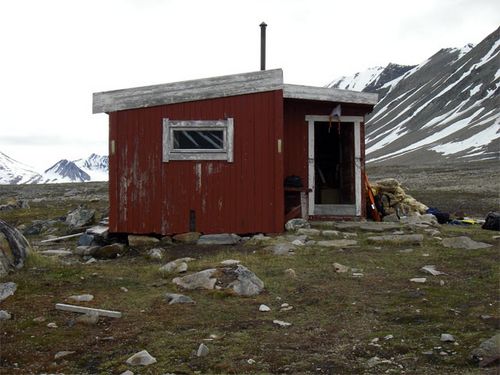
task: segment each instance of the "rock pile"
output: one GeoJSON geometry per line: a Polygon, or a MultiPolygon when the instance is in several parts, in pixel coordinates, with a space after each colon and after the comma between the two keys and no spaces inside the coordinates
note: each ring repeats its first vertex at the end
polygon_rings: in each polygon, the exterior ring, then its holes
{"type": "Polygon", "coordinates": [[[370,185],[375,196],[379,195],[383,203],[386,214],[396,214],[400,217],[409,215],[412,213],[416,213],[423,214],[427,211],[428,207],[409,195],[405,192],[399,181],[393,178],[389,178],[385,179],[379,180],[370,185]]]}

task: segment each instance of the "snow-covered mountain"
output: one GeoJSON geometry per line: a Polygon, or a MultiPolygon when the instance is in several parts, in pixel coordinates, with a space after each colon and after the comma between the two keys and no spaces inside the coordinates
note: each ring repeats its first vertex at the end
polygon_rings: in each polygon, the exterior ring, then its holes
{"type": "Polygon", "coordinates": [[[366,71],[357,73],[351,76],[344,76],[334,80],[327,85],[327,87],[368,92],[378,92],[379,89],[388,82],[393,80],[399,77],[416,66],[397,65],[397,64],[390,63],[385,67],[373,67],[366,70],[366,71]]]}
{"type": "Polygon", "coordinates": [[[95,154],[91,154],[87,159],[79,159],[72,161],[62,159],[40,174],[32,170],[32,168],[14,160],[6,155],[0,152],[0,184],[27,184],[50,183],[78,182],[99,181],[108,181],[108,156],[102,156],[95,154]]]}
{"type": "Polygon", "coordinates": [[[103,156],[92,153],[87,159],[82,159],[74,160],[75,165],[90,176],[91,181],[108,181],[109,157],[107,156],[103,156]]]}
{"type": "Polygon", "coordinates": [[[379,102],[372,113],[368,118],[366,130],[367,162],[371,163],[401,165],[409,164],[438,163],[453,161],[500,160],[500,64],[500,27],[475,47],[469,44],[462,48],[452,48],[442,49],[425,61],[396,78],[384,84],[375,91],[379,93],[379,102]]]}
{"type": "Polygon", "coordinates": [[[44,171],[42,183],[49,183],[72,182],[83,182],[90,181],[90,176],[85,172],[80,169],[74,162],[62,159],[48,169],[44,171]]]}
{"type": "Polygon", "coordinates": [[[21,163],[0,152],[0,184],[22,184],[37,183],[42,177],[41,175],[34,171],[28,166],[21,163]]]}

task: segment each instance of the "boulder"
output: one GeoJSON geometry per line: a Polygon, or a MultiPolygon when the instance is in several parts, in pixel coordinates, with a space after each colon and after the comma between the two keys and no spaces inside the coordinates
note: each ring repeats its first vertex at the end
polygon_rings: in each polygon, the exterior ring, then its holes
{"type": "Polygon", "coordinates": [[[229,234],[226,233],[222,234],[212,234],[204,235],[200,236],[196,243],[199,245],[233,245],[239,242],[242,239],[238,235],[234,234],[229,234]]]}
{"type": "Polygon", "coordinates": [[[176,242],[184,243],[189,244],[193,244],[197,242],[201,234],[197,232],[186,232],[188,233],[183,233],[173,236],[173,240],[176,242]]]}
{"type": "Polygon", "coordinates": [[[319,241],[315,244],[322,247],[333,247],[337,248],[353,246],[358,244],[359,243],[355,240],[347,239],[341,239],[337,240],[327,240],[319,241]]]}
{"type": "Polygon", "coordinates": [[[479,364],[479,366],[484,367],[488,366],[497,362],[500,360],[500,334],[496,334],[496,335],[482,342],[479,347],[474,349],[471,353],[471,359],[479,364]]]}
{"type": "Polygon", "coordinates": [[[321,232],[319,229],[307,228],[301,228],[297,230],[297,234],[301,235],[312,236],[318,236],[322,233],[321,232]]]}
{"type": "Polygon", "coordinates": [[[285,229],[288,231],[295,231],[301,228],[310,228],[310,225],[308,221],[304,219],[299,218],[295,218],[288,221],[285,225],[285,229]]]}
{"type": "Polygon", "coordinates": [[[132,365],[139,365],[146,366],[157,362],[158,361],[145,350],[143,350],[133,355],[129,358],[126,361],[127,364],[132,365]]]}
{"type": "Polygon", "coordinates": [[[0,277],[5,275],[9,272],[20,269],[24,266],[26,259],[31,252],[31,246],[21,232],[14,227],[8,224],[4,221],[0,219],[0,277]]]}
{"type": "Polygon", "coordinates": [[[160,241],[158,238],[149,236],[137,235],[128,235],[128,241],[129,247],[136,248],[142,247],[153,246],[157,245],[160,241]]]}
{"type": "Polygon", "coordinates": [[[171,281],[175,284],[185,289],[191,290],[196,289],[214,289],[217,279],[214,277],[212,277],[217,270],[215,269],[207,269],[193,274],[175,278],[171,281]]]}
{"type": "Polygon", "coordinates": [[[465,236],[460,236],[458,237],[444,238],[442,241],[442,245],[447,248],[464,249],[470,250],[486,248],[492,247],[492,245],[490,244],[475,241],[465,236]]]}
{"type": "Polygon", "coordinates": [[[93,255],[95,258],[104,259],[113,259],[120,255],[124,253],[125,249],[125,245],[120,243],[112,243],[114,244],[107,245],[99,248],[95,251],[93,255]]]}
{"type": "Polygon", "coordinates": [[[229,283],[226,288],[231,288],[237,295],[244,296],[252,296],[260,294],[264,288],[264,283],[251,271],[245,267],[241,265],[237,265],[236,268],[229,267],[221,269],[224,274],[224,280],[227,276],[236,278],[235,280],[229,283]]]}
{"type": "Polygon", "coordinates": [[[242,265],[240,264],[234,266],[209,269],[203,270],[193,274],[175,278],[171,281],[175,284],[185,289],[191,290],[194,289],[213,289],[230,290],[234,293],[241,296],[253,296],[258,294],[264,289],[264,283],[251,271],[242,265]]]}
{"type": "Polygon", "coordinates": [[[66,218],[66,224],[72,228],[78,228],[82,227],[87,226],[93,223],[95,218],[95,209],[88,209],[81,207],[79,207],[68,214],[66,218]]]}
{"type": "Polygon", "coordinates": [[[1,302],[10,296],[14,294],[17,288],[17,284],[13,282],[7,282],[5,283],[0,283],[0,302],[1,302]]]}

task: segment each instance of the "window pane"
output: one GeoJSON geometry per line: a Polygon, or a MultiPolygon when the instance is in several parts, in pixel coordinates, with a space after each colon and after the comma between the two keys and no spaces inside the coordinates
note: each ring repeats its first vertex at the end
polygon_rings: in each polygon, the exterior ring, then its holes
{"type": "Polygon", "coordinates": [[[174,149],[187,150],[220,150],[224,149],[224,139],[223,141],[224,134],[223,130],[174,130],[173,133],[174,149]]]}

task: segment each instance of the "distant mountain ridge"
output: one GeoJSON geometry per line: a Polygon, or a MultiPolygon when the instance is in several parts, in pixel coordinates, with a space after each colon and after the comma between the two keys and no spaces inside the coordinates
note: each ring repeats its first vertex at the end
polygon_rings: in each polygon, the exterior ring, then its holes
{"type": "MultiPolygon", "coordinates": [[[[499,55],[500,51],[500,27],[475,46],[468,44],[462,48],[444,48],[422,63],[407,70],[395,78],[386,82],[381,79],[381,72],[364,85],[363,91],[375,92],[379,93],[379,102],[367,118],[366,131],[366,154],[368,163],[400,165],[427,164],[461,161],[500,160],[500,107],[499,103],[500,83],[499,55]]],[[[351,82],[351,87],[357,86],[351,82]]]]}
{"type": "Polygon", "coordinates": [[[104,181],[108,181],[108,176],[109,160],[108,156],[101,156],[93,153],[88,158],[71,161],[64,159],[60,160],[41,174],[34,171],[29,167],[15,160],[0,152],[0,184],[35,184],[52,183],[75,182],[104,181]]]}

